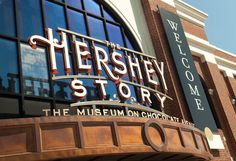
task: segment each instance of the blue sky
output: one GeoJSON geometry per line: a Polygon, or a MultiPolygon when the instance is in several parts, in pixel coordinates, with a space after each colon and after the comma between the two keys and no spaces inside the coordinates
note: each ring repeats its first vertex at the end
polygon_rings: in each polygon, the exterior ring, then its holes
{"type": "Polygon", "coordinates": [[[224,0],[226,1],[220,0],[183,0],[187,3],[199,9],[208,14],[208,18],[206,22],[205,30],[208,37],[209,42],[214,45],[222,49],[230,52],[236,55],[236,4],[236,0],[224,0]]]}

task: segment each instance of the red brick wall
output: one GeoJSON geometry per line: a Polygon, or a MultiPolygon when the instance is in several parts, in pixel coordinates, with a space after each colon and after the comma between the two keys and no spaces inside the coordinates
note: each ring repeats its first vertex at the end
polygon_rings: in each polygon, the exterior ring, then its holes
{"type": "Polygon", "coordinates": [[[236,62],[236,57],[225,53],[217,49],[214,49],[216,50],[212,53],[215,55],[222,58],[229,60],[233,62],[236,62]]]}
{"type": "Polygon", "coordinates": [[[198,72],[201,76],[209,89],[213,89],[213,95],[209,96],[211,97],[209,98],[213,105],[213,111],[212,111],[215,115],[216,122],[218,123],[219,133],[217,134],[221,135],[225,148],[226,149],[220,150],[212,150],[214,158],[214,161],[230,161],[230,156],[233,156],[235,150],[233,150],[234,148],[231,141],[233,141],[233,140],[228,129],[230,129],[228,120],[224,119],[224,118],[228,117],[223,114],[225,113],[220,111],[224,111],[223,106],[226,106],[226,104],[222,105],[221,101],[219,97],[219,92],[222,97],[228,97],[229,95],[229,91],[226,84],[224,80],[225,80],[223,75],[220,71],[215,64],[203,63],[201,62],[200,58],[196,57],[194,57],[195,65],[198,72]],[[214,81],[217,81],[219,85],[216,86],[221,86],[223,90],[216,91],[218,89],[214,86],[213,79],[216,79],[217,77],[212,78],[212,75],[218,75],[218,79],[214,81]],[[210,68],[214,68],[214,70],[212,69],[208,69],[210,68]],[[213,73],[209,72],[212,71],[213,73]]]}
{"type": "Polygon", "coordinates": [[[182,19],[181,18],[181,22],[185,32],[189,33],[198,37],[205,40],[208,40],[204,30],[205,29],[200,26],[194,24],[186,20],[182,19]]]}
{"type": "MultiPolygon", "coordinates": [[[[235,90],[236,84],[236,80],[233,78],[227,76],[222,72],[221,71],[221,75],[224,80],[225,81],[221,84],[224,84],[226,86],[228,95],[228,98],[229,96],[230,100],[231,102],[232,100],[232,98],[235,98],[235,93],[234,93],[236,89],[235,90]]],[[[229,151],[230,151],[232,156],[236,157],[236,150],[235,141],[235,137],[234,137],[230,135],[225,135],[226,137],[226,141],[228,142],[229,146],[229,151]],[[233,142],[234,144],[231,143],[233,142]]],[[[232,102],[231,103],[231,106],[228,108],[234,108],[232,109],[230,110],[236,112],[235,107],[236,106],[232,104],[232,102]]],[[[233,118],[236,118],[236,113],[233,113],[232,111],[233,118]]],[[[234,125],[236,124],[232,122],[231,122],[228,123],[234,125]]],[[[234,130],[233,132],[235,133],[234,130]]]]}
{"type": "MultiPolygon", "coordinates": [[[[168,95],[172,97],[174,101],[168,101],[164,111],[168,114],[173,115],[178,117],[182,117],[188,120],[191,120],[191,117],[183,95],[179,80],[171,55],[167,40],[162,23],[158,10],[158,6],[164,8],[172,12],[176,13],[176,9],[173,7],[159,0],[141,0],[142,2],[143,8],[153,44],[158,60],[165,62],[165,74],[169,91],[168,95]]],[[[205,82],[208,89],[210,88],[214,90],[214,94],[209,97],[212,101],[213,107],[214,112],[219,121],[218,126],[223,129],[219,129],[219,133],[222,138],[226,138],[226,141],[224,141],[225,149],[223,150],[213,150],[214,157],[214,161],[230,161],[230,155],[233,156],[236,150],[236,141],[235,143],[236,133],[236,118],[231,101],[229,97],[229,91],[217,65],[210,63],[206,62],[202,63],[200,58],[194,56],[195,65],[199,74],[205,82]],[[235,124],[231,124],[233,121],[235,124]],[[229,152],[230,149],[231,155],[229,152]]],[[[188,21],[182,19],[181,21],[183,25],[185,31],[198,37],[207,40],[204,28],[191,23],[188,21]]],[[[220,51],[216,50],[214,54],[218,56],[232,60],[236,59],[231,56],[226,56],[222,53],[220,51]]],[[[229,83],[232,84],[232,87],[235,95],[236,93],[236,84],[235,80],[229,79],[229,83]]]]}
{"type": "Polygon", "coordinates": [[[230,156],[231,157],[228,149],[227,140],[224,139],[224,134],[222,130],[220,128],[219,130],[219,134],[221,137],[222,138],[225,149],[218,150],[214,149],[216,150],[212,150],[212,152],[214,159],[211,161],[231,161],[231,160],[230,156]]]}
{"type": "Polygon", "coordinates": [[[161,19],[157,6],[165,8],[169,10],[170,11],[175,12],[175,8],[172,7],[166,4],[159,0],[142,0],[142,3],[147,23],[148,23],[148,27],[151,34],[151,37],[156,54],[158,61],[163,61],[165,64],[165,75],[168,86],[168,95],[172,97],[174,101],[168,101],[166,105],[165,106],[165,112],[170,115],[176,116],[191,121],[191,118],[184,99],[185,99],[182,94],[182,90],[180,86],[179,85],[180,83],[178,77],[177,72],[173,64],[173,62],[172,58],[170,54],[170,50],[168,45],[161,19]]]}

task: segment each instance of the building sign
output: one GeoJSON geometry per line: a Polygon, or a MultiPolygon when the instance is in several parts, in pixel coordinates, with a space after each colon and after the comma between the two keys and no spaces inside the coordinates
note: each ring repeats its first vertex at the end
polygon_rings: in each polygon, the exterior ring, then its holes
{"type": "Polygon", "coordinates": [[[203,130],[208,127],[213,131],[218,131],[208,102],[202,85],[198,74],[194,64],[190,49],[181,24],[180,19],[177,15],[160,8],[160,12],[162,20],[169,44],[174,62],[177,70],[178,74],[182,87],[190,112],[196,127],[197,127],[203,130]]]}
{"type": "MultiPolygon", "coordinates": [[[[125,104],[136,104],[145,108],[148,107],[153,106],[154,100],[157,108],[163,109],[167,99],[172,99],[167,94],[168,90],[165,79],[164,72],[164,62],[158,62],[155,57],[122,47],[118,44],[115,44],[111,42],[99,40],[64,29],[58,28],[58,33],[60,36],[60,41],[54,38],[52,29],[47,28],[46,33],[46,37],[34,35],[29,38],[29,43],[32,48],[35,49],[39,46],[43,46],[48,48],[50,60],[50,69],[53,76],[53,80],[69,79],[71,80],[70,84],[71,94],[77,101],[73,107],[78,107],[85,102],[97,104],[99,101],[88,101],[86,98],[91,90],[86,88],[84,80],[87,79],[94,80],[91,84],[99,91],[98,93],[100,102],[108,102],[109,105],[115,104],[115,101],[125,104]],[[64,75],[58,75],[58,61],[56,57],[56,52],[62,54],[64,65],[64,75]],[[76,68],[75,75],[71,75],[72,67],[69,51],[69,46],[71,46],[76,68]],[[116,100],[112,99],[107,101],[107,90],[115,91],[115,96],[116,100]],[[131,87],[136,87],[137,99],[131,97],[131,87]],[[110,82],[111,83],[115,84],[114,89],[106,89],[110,82]],[[108,47],[109,51],[105,50],[102,46],[108,47]],[[128,74],[128,79],[122,79],[127,76],[128,74]],[[68,38],[71,40],[69,44],[68,38]],[[92,61],[92,63],[88,63],[88,61],[92,61]]],[[[106,113],[106,111],[95,110],[96,114],[106,113]]],[[[43,111],[47,114],[49,111],[46,109],[43,111]]],[[[80,112],[78,108],[77,113],[82,113],[80,112]]],[[[122,104],[116,105],[119,106],[123,106],[122,104]]],[[[145,113],[141,114],[139,115],[145,115],[145,113]]]]}
{"type": "Polygon", "coordinates": [[[46,116],[50,116],[50,112],[53,116],[68,116],[72,115],[83,116],[105,116],[122,117],[126,116],[131,117],[136,117],[154,119],[170,121],[192,126],[194,127],[194,124],[188,121],[174,116],[170,116],[166,114],[156,110],[151,109],[151,108],[140,105],[120,103],[119,101],[112,101],[112,104],[109,104],[108,101],[104,101],[96,102],[91,101],[89,102],[82,102],[71,104],[71,106],[70,107],[66,106],[59,106],[52,110],[49,108],[44,108],[43,111],[45,115],[46,116]],[[101,108],[94,108],[95,103],[97,105],[103,105],[103,107],[101,108]]]}

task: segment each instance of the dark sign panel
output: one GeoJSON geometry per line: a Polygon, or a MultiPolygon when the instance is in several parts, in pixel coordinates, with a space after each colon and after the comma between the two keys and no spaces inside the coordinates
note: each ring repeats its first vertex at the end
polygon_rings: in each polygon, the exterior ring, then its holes
{"type": "Polygon", "coordinates": [[[203,130],[207,127],[214,131],[218,131],[208,102],[202,85],[196,69],[194,63],[188,43],[184,33],[183,28],[181,24],[180,19],[176,14],[169,12],[163,9],[160,9],[160,12],[162,20],[171,50],[172,55],[179,77],[183,90],[187,103],[191,113],[191,115],[195,124],[199,129],[203,130]]]}

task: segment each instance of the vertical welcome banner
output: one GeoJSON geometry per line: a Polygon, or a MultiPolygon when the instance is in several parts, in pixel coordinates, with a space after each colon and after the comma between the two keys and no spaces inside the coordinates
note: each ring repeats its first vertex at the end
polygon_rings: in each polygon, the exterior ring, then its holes
{"type": "Polygon", "coordinates": [[[160,8],[160,12],[165,31],[167,36],[172,55],[177,71],[186,100],[193,120],[195,124],[199,129],[203,130],[207,127],[211,129],[214,133],[218,130],[214,120],[213,115],[208,102],[202,85],[193,60],[190,49],[185,36],[183,28],[181,24],[180,19],[176,14],[172,13],[160,8]]]}

